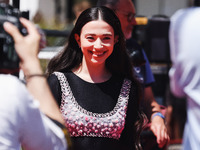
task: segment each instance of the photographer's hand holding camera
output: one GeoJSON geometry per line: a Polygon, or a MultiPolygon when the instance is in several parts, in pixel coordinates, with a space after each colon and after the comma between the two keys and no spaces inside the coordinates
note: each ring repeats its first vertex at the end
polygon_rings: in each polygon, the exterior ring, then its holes
{"type": "Polygon", "coordinates": [[[15,49],[17,53],[20,58],[20,64],[21,68],[24,72],[25,75],[30,75],[28,74],[35,73],[42,74],[42,71],[40,65],[39,60],[37,57],[37,56],[39,49],[39,44],[40,36],[35,28],[32,23],[27,20],[23,18],[20,18],[21,23],[25,26],[28,32],[28,34],[27,36],[23,36],[19,31],[17,27],[12,24],[8,22],[5,22],[4,25],[4,30],[12,36],[15,43],[15,49]]]}
{"type": "MultiPolygon", "coordinates": [[[[54,109],[59,110],[59,108],[54,108],[55,105],[57,105],[50,93],[46,80],[40,65],[40,62],[37,56],[38,55],[39,47],[40,36],[35,27],[32,23],[27,20],[23,18],[20,19],[21,22],[26,28],[29,34],[26,36],[21,35],[17,28],[18,27],[16,27],[10,23],[6,22],[4,25],[5,31],[9,33],[13,38],[15,43],[15,48],[17,53],[20,58],[20,66],[24,73],[26,78],[27,86],[28,89],[35,98],[39,100],[41,104],[40,105],[42,111],[50,117],[54,118],[58,118],[55,115],[61,116],[60,115],[59,111],[54,111],[54,113],[50,114],[52,111],[49,111],[49,105],[51,109],[51,110],[54,109]],[[49,96],[48,97],[48,102],[47,104],[44,98],[45,95],[49,96]],[[52,101],[53,105],[50,105],[52,101]],[[44,105],[42,104],[45,103],[44,105]]],[[[62,118],[60,117],[58,121],[63,122],[62,118]]]]}
{"type": "Polygon", "coordinates": [[[0,119],[0,128],[5,130],[0,130],[0,148],[8,148],[20,149],[20,144],[26,149],[56,149],[54,148],[62,149],[66,149],[66,143],[65,138],[63,133],[48,117],[57,122],[64,124],[58,107],[50,91],[45,77],[43,74],[38,57],[39,45],[40,36],[35,27],[31,22],[23,18],[20,18],[20,21],[27,30],[28,34],[24,36],[20,33],[17,27],[11,23],[5,22],[3,26],[6,32],[10,34],[14,41],[15,45],[15,49],[20,59],[20,66],[24,73],[25,74],[28,91],[27,91],[25,87],[16,77],[9,75],[0,75],[0,119]],[[30,91],[31,95],[27,92],[30,91]],[[42,111],[45,115],[41,114],[42,111]]]}

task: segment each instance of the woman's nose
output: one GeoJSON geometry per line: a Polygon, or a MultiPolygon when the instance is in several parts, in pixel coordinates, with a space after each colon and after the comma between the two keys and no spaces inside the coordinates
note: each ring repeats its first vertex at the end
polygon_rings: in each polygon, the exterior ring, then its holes
{"type": "Polygon", "coordinates": [[[99,49],[97,48],[102,48],[103,47],[102,42],[100,38],[97,38],[97,39],[94,44],[94,48],[99,49]]]}

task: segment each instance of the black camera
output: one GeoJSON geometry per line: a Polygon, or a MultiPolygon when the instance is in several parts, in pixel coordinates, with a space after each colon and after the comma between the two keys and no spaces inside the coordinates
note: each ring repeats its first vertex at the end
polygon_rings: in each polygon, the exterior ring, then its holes
{"type": "Polygon", "coordinates": [[[23,27],[18,18],[22,16],[21,13],[18,8],[14,8],[11,6],[4,3],[0,3],[0,70],[4,70],[5,74],[7,70],[8,71],[17,72],[19,71],[19,59],[14,47],[14,42],[11,36],[4,30],[3,26],[4,22],[10,22],[16,26],[23,35],[25,35],[27,34],[27,30],[23,27]]]}

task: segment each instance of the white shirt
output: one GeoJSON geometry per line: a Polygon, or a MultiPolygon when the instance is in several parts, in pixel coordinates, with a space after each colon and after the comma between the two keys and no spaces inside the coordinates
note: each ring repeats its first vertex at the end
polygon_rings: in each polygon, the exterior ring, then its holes
{"type": "Polygon", "coordinates": [[[170,80],[170,85],[171,89],[175,96],[182,97],[187,97],[187,121],[185,126],[184,135],[184,139],[183,144],[184,150],[200,150],[200,7],[196,8],[192,8],[184,9],[178,11],[173,15],[171,19],[170,32],[170,39],[171,57],[173,65],[169,72],[170,80]]]}
{"type": "Polygon", "coordinates": [[[66,150],[67,145],[65,139],[64,135],[61,129],[56,125],[48,118],[39,111],[39,102],[33,99],[33,98],[28,92],[26,88],[16,77],[9,75],[0,75],[0,150],[20,150],[22,144],[26,150],[66,150]]]}

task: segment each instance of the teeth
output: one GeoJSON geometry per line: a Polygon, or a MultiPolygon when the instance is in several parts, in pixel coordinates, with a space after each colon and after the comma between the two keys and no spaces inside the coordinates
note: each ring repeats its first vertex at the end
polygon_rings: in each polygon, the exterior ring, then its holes
{"type": "Polygon", "coordinates": [[[100,56],[104,54],[104,52],[93,52],[91,53],[95,56],[100,56]]]}
{"type": "Polygon", "coordinates": [[[102,54],[93,54],[93,55],[98,57],[104,55],[102,54]]]}

